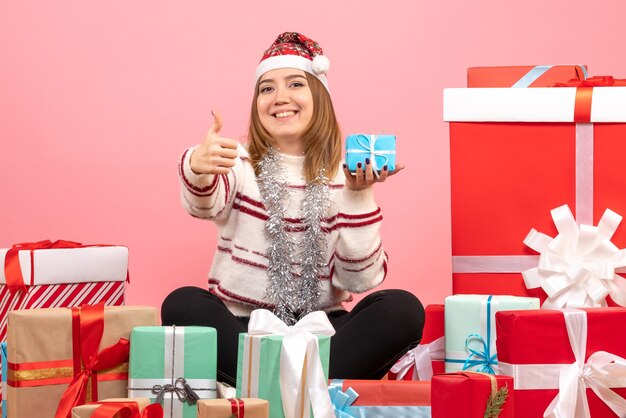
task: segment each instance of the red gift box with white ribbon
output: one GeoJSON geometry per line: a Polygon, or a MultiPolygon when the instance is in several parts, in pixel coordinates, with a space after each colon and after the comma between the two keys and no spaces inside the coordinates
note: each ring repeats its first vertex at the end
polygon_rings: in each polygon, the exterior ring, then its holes
{"type": "Polygon", "coordinates": [[[505,311],[496,313],[496,326],[499,369],[502,374],[513,376],[515,393],[515,416],[526,417],[560,417],[583,418],[626,417],[626,333],[624,328],[626,323],[626,308],[591,308],[584,309],[505,311]]]}
{"type": "Polygon", "coordinates": [[[389,380],[427,381],[431,379],[434,373],[443,373],[445,369],[444,361],[445,355],[444,324],[444,305],[436,304],[432,304],[425,307],[425,322],[421,341],[416,348],[410,350],[395,363],[388,374],[389,380]]]}
{"type": "MultiPolygon", "coordinates": [[[[579,225],[597,225],[607,208],[619,214],[626,214],[626,177],[620,173],[626,151],[626,87],[624,82],[610,77],[596,77],[561,87],[539,88],[480,88],[448,89],[444,90],[444,119],[450,123],[452,220],[453,293],[501,294],[547,298],[542,288],[527,290],[521,273],[539,265],[540,256],[523,242],[532,227],[553,237],[558,233],[550,213],[551,209],[566,205],[571,208],[579,225]]],[[[610,241],[619,248],[626,248],[626,229],[622,224],[614,232],[610,241]]]]}

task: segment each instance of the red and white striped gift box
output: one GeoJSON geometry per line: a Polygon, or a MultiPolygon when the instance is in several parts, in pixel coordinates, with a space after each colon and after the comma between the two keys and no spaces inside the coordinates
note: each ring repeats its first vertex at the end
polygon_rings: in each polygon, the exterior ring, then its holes
{"type": "Polygon", "coordinates": [[[25,288],[17,289],[15,285],[15,268],[11,273],[7,254],[11,249],[0,249],[0,255],[4,268],[0,268],[0,342],[6,341],[8,312],[12,310],[25,309],[67,307],[75,307],[85,304],[93,304],[104,301],[106,306],[119,306],[124,304],[125,285],[128,275],[128,248],[123,246],[108,246],[104,245],[84,246],[78,243],[62,242],[60,246],[65,248],[54,248],[56,244],[46,241],[47,246],[40,243],[22,244],[13,247],[13,254],[17,248],[17,259],[13,259],[13,267],[18,265],[14,263],[19,261],[19,268],[25,288]]]}

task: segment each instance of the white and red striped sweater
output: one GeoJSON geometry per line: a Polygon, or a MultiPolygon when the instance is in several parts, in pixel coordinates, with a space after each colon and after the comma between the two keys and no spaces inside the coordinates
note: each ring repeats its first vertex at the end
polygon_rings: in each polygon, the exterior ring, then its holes
{"type": "MultiPolygon", "coordinates": [[[[270,245],[263,228],[268,215],[262,202],[254,171],[245,148],[239,146],[239,157],[228,175],[197,175],[190,168],[190,156],[193,148],[185,151],[180,162],[181,198],[184,207],[192,216],[212,220],[218,228],[218,244],[209,275],[209,289],[223,300],[231,311],[238,316],[248,316],[252,310],[261,307],[273,309],[272,302],[262,299],[268,280],[266,273],[268,261],[267,250],[270,245]]],[[[321,309],[328,311],[340,309],[341,303],[351,300],[350,292],[359,293],[372,289],[384,280],[387,268],[387,256],[382,247],[380,232],[382,217],[380,209],[375,202],[372,188],[360,191],[350,190],[344,187],[345,178],[341,168],[330,184],[331,204],[321,228],[327,233],[327,269],[322,279],[321,309]]],[[[283,155],[283,163],[287,172],[287,183],[292,192],[285,220],[291,233],[297,234],[303,230],[302,205],[306,183],[303,172],[304,157],[283,155]]],[[[294,270],[296,277],[299,271],[296,263],[294,270]]]]}

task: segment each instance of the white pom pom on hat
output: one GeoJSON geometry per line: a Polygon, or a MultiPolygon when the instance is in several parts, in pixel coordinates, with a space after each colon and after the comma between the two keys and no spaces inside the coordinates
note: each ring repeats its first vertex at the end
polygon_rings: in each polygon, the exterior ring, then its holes
{"type": "Polygon", "coordinates": [[[330,61],[326,56],[322,55],[318,55],[313,58],[312,63],[312,68],[313,72],[317,75],[322,74],[326,74],[326,73],[330,68],[330,61]]]}
{"type": "Polygon", "coordinates": [[[265,51],[261,60],[256,70],[256,77],[257,81],[265,72],[281,68],[296,68],[307,72],[319,79],[329,92],[328,82],[326,74],[330,67],[330,60],[324,55],[321,47],[314,41],[296,32],[285,32],[278,36],[272,45],[265,51]]]}

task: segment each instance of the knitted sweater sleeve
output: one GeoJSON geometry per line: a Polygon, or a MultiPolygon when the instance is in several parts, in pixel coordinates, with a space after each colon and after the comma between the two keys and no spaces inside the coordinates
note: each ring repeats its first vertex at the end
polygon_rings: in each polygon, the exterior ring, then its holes
{"type": "Polygon", "coordinates": [[[332,275],[333,285],[342,289],[356,293],[361,293],[376,287],[384,280],[387,270],[387,256],[382,246],[380,231],[382,219],[381,212],[375,201],[372,187],[359,191],[348,190],[345,186],[342,191],[342,205],[338,214],[336,224],[339,234],[334,256],[333,277],[332,275]]]}
{"type": "Polygon", "coordinates": [[[215,221],[225,220],[230,212],[236,192],[241,186],[244,172],[243,162],[241,156],[247,156],[247,151],[240,145],[238,149],[240,157],[236,159],[236,165],[232,167],[228,174],[197,174],[190,169],[190,157],[195,147],[188,149],[183,153],[179,165],[179,177],[181,184],[181,201],[184,208],[194,217],[205,219],[211,219],[215,221]]]}

